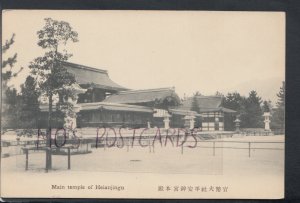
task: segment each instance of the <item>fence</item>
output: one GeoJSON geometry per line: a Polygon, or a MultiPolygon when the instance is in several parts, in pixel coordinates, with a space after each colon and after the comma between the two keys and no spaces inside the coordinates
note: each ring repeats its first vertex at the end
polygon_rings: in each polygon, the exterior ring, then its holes
{"type": "Polygon", "coordinates": [[[242,135],[251,136],[260,136],[277,135],[283,135],[285,134],[285,130],[283,129],[272,129],[271,131],[267,131],[262,128],[242,128],[239,133],[242,135]]]}
{"type": "MultiPolygon", "coordinates": [[[[232,141],[220,140],[212,138],[203,140],[199,139],[200,135],[196,141],[184,141],[184,144],[180,145],[182,153],[183,155],[183,148],[187,147],[188,144],[192,145],[196,145],[196,147],[205,148],[212,148],[212,154],[215,155],[215,151],[220,148],[227,149],[233,149],[248,150],[249,158],[251,155],[251,150],[284,150],[284,142],[276,141],[268,142],[270,141],[232,141]],[[273,144],[282,146],[280,147],[275,147],[269,146],[273,144]],[[209,146],[206,144],[210,144],[209,146]]],[[[111,138],[107,138],[109,139],[103,138],[99,139],[97,145],[95,139],[81,139],[79,144],[80,148],[86,148],[81,145],[86,145],[90,144],[91,148],[102,148],[105,150],[112,147],[117,147],[121,148],[126,147],[128,152],[130,147],[144,147],[142,148],[148,147],[150,152],[154,152],[154,147],[153,136],[146,136],[148,137],[139,138],[137,137],[132,143],[132,139],[128,137],[124,137],[121,145],[119,140],[114,140],[111,138]]],[[[2,146],[2,150],[3,149],[9,146],[10,147],[17,146],[21,147],[32,146],[36,146],[38,149],[37,141],[31,141],[16,141],[10,142],[6,147],[2,146]]],[[[78,140],[69,140],[65,143],[69,145],[76,144],[78,140]]],[[[45,144],[45,140],[38,141],[40,147],[44,147],[46,143],[45,144]]],[[[166,142],[166,138],[162,136],[162,143],[166,142]]],[[[175,142],[176,137],[172,137],[173,142],[175,142]]],[[[22,150],[17,150],[21,153],[22,153],[22,150]]]]}
{"type": "MultiPolygon", "coordinates": [[[[232,149],[247,150],[248,152],[248,157],[251,157],[251,150],[284,150],[284,143],[286,142],[274,141],[269,142],[265,141],[223,141],[211,140],[207,140],[205,141],[196,141],[199,143],[211,143],[211,146],[198,146],[198,145],[195,147],[207,148],[211,148],[212,150],[212,155],[215,156],[216,154],[216,149],[222,148],[223,149],[232,149]],[[283,146],[281,147],[265,147],[253,146],[258,144],[263,145],[271,145],[278,144],[283,146]],[[223,146],[224,143],[229,144],[247,145],[246,146],[223,146]],[[222,143],[222,146],[216,146],[216,144],[222,143]]],[[[181,145],[181,154],[185,153],[184,152],[184,148],[188,146],[181,145]]]]}
{"type": "MultiPolygon", "coordinates": [[[[184,154],[184,148],[188,148],[187,144],[193,145],[197,148],[205,148],[212,149],[212,155],[215,156],[216,154],[216,149],[227,149],[248,150],[248,157],[251,157],[251,150],[284,150],[284,146],[285,142],[281,141],[230,141],[213,139],[211,140],[205,140],[189,141],[185,141],[184,144],[179,145],[180,151],[181,149],[181,154],[184,154]],[[200,144],[210,144],[210,146],[204,146],[200,144]],[[276,147],[273,145],[280,145],[276,147]]],[[[148,147],[150,153],[155,153],[155,146],[153,141],[149,136],[148,138],[140,139],[138,142],[140,143],[133,142],[129,139],[125,139],[124,144],[126,147],[128,152],[130,148],[135,147],[144,147],[144,148],[148,147]]],[[[117,147],[117,144],[111,141],[103,139],[99,141],[99,146],[105,150],[106,150],[112,147],[117,147]]],[[[165,141],[165,139],[162,139],[163,144],[165,141]]],[[[92,147],[96,147],[93,144],[92,147]]]]}

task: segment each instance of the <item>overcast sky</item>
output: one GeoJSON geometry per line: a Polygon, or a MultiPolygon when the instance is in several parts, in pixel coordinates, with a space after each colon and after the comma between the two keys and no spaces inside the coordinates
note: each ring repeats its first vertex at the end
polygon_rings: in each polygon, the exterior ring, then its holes
{"type": "MultiPolygon", "coordinates": [[[[111,79],[121,85],[133,89],[143,89],[175,86],[178,96],[191,95],[197,90],[206,95],[211,95],[218,91],[225,93],[230,90],[247,91],[251,89],[263,89],[264,85],[269,86],[269,90],[261,90],[261,96],[265,99],[269,99],[265,92],[271,92],[273,96],[279,89],[280,83],[285,77],[285,21],[284,14],[279,12],[204,12],[196,11],[190,12],[182,11],[39,11],[19,10],[21,11],[4,11],[3,16],[3,40],[9,39],[12,33],[16,34],[15,43],[4,58],[15,52],[18,52],[18,62],[15,67],[23,66],[26,70],[30,61],[43,54],[43,50],[37,46],[37,37],[36,32],[44,26],[44,18],[48,17],[69,22],[74,29],[79,35],[79,42],[67,46],[67,48],[74,56],[68,61],[84,65],[107,70],[111,79]],[[272,86],[270,81],[277,81],[272,86]]],[[[13,83],[17,86],[24,81],[29,71],[25,70],[13,83]]]]}

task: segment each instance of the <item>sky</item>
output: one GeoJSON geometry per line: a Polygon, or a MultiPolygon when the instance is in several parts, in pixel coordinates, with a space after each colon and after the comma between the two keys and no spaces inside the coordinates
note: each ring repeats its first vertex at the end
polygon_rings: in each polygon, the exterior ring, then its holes
{"type": "Polygon", "coordinates": [[[80,11],[18,10],[4,10],[3,15],[3,30],[2,41],[9,39],[12,33],[16,34],[15,43],[12,47],[3,57],[4,59],[16,52],[18,56],[18,61],[15,67],[24,67],[24,71],[10,83],[16,87],[24,82],[29,72],[28,67],[29,63],[36,57],[43,55],[44,50],[37,46],[37,33],[44,26],[44,18],[50,17],[56,20],[67,21],[79,35],[79,42],[67,44],[66,49],[74,56],[68,61],[84,65],[107,70],[111,79],[122,86],[132,89],[145,89],[165,87],[174,87],[180,97],[193,95],[194,92],[198,91],[205,95],[213,95],[217,91],[224,93],[236,91],[246,95],[252,89],[257,90],[259,95],[264,99],[275,100],[281,84],[285,77],[285,15],[281,12],[221,12],[199,11],[80,11]]]}

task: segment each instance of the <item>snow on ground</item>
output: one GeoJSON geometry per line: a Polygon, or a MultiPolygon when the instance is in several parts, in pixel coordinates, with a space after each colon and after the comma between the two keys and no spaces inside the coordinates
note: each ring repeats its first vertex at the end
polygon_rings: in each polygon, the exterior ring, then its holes
{"type": "MultiPolygon", "coordinates": [[[[249,187],[256,187],[255,185],[259,184],[258,188],[265,186],[267,196],[275,191],[280,196],[283,191],[284,163],[284,143],[266,143],[269,142],[284,142],[284,136],[250,136],[244,137],[234,136],[234,137],[220,139],[227,142],[217,142],[221,140],[212,140],[205,142],[199,142],[196,148],[183,147],[183,154],[180,147],[174,147],[169,143],[165,146],[161,147],[159,143],[155,143],[154,152],[153,148],[147,147],[143,148],[139,146],[118,148],[117,147],[107,148],[93,148],[91,154],[71,155],[71,170],[67,170],[67,156],[57,155],[53,155],[53,170],[48,173],[44,173],[45,161],[45,152],[41,151],[33,152],[29,154],[29,170],[25,172],[25,155],[20,155],[2,158],[1,171],[2,180],[1,184],[4,191],[3,184],[10,183],[12,177],[33,184],[44,184],[55,180],[58,182],[73,182],[77,179],[86,179],[92,181],[88,174],[94,174],[96,178],[101,174],[115,172],[123,177],[122,175],[138,177],[145,177],[141,174],[155,174],[163,180],[163,177],[167,177],[172,174],[176,175],[185,174],[195,175],[195,179],[189,181],[195,181],[201,176],[198,182],[216,182],[221,181],[229,182],[236,191],[241,190],[241,195],[245,193],[247,195],[252,194],[254,199],[256,193],[251,194],[251,191],[243,191],[238,185],[245,184],[249,187]],[[257,149],[250,149],[250,158],[249,155],[249,142],[264,142],[262,143],[251,143],[251,148],[257,149]],[[215,151],[213,151],[213,141],[215,141],[215,151]],[[235,143],[226,141],[239,141],[235,143]],[[229,147],[241,148],[239,149],[233,149],[229,147]],[[268,149],[258,149],[260,148],[270,148],[268,149]],[[246,143],[239,143],[242,141],[246,143]]],[[[113,178],[109,180],[115,182],[113,178]]],[[[172,180],[166,179],[166,182],[172,180]]],[[[102,180],[106,179],[101,176],[102,180]]]]}

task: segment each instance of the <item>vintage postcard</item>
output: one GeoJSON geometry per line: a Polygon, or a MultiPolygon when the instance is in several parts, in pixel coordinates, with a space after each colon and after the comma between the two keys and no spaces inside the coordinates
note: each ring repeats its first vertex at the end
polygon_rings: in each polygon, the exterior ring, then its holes
{"type": "Polygon", "coordinates": [[[285,12],[155,11],[21,10],[3,10],[2,17],[1,159],[1,198],[135,198],[276,199],[284,198],[285,105],[285,12]]]}

